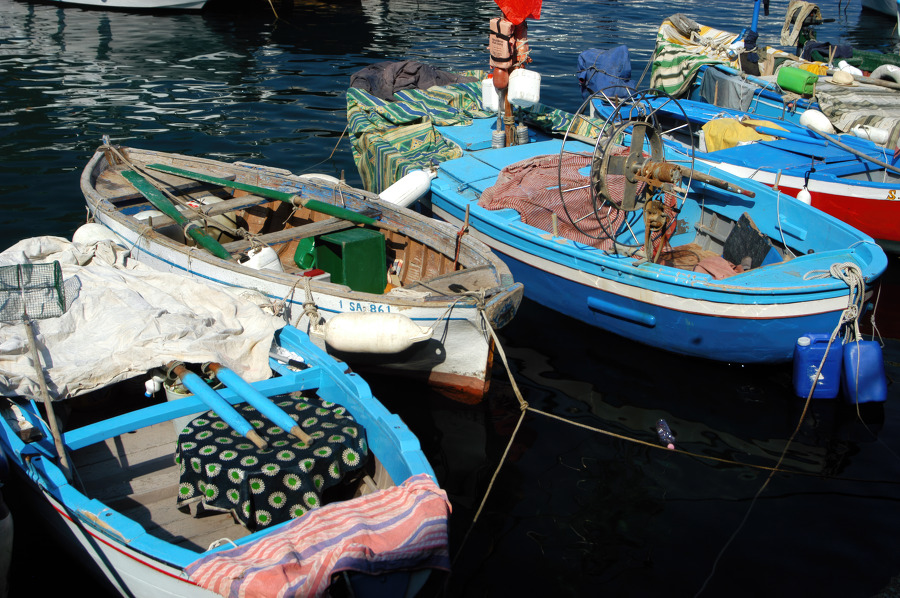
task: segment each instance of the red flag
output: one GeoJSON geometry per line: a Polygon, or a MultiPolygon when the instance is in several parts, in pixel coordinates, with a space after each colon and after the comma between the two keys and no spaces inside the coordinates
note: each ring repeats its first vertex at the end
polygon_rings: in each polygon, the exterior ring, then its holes
{"type": "Polygon", "coordinates": [[[528,18],[540,19],[540,15],[542,0],[494,0],[502,11],[506,19],[518,26],[528,18]]]}

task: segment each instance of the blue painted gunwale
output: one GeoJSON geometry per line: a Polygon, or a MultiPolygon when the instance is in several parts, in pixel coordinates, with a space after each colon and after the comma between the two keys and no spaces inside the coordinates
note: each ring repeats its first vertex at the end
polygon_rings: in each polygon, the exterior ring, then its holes
{"type": "MultiPolygon", "coordinates": [[[[364,380],[315,346],[304,333],[291,326],[286,326],[275,334],[281,346],[303,357],[309,368],[294,372],[272,358],[269,366],[281,375],[252,384],[265,396],[315,388],[320,397],[344,406],[366,429],[370,451],[377,456],[396,484],[415,474],[425,473],[436,479],[434,472],[421,450],[419,441],[397,415],[390,412],[374,397],[364,380]]],[[[39,416],[37,405],[33,400],[21,407],[22,415],[43,432],[43,438],[27,445],[13,431],[4,419],[0,419],[0,447],[8,456],[12,467],[38,489],[62,516],[79,522],[96,539],[112,545],[125,554],[141,555],[150,560],[143,565],[154,567],[167,566],[182,569],[206,553],[231,548],[228,544],[204,553],[188,550],[152,536],[140,525],[97,500],[90,499],[70,485],[53,459],[55,451],[49,427],[39,416]]],[[[183,416],[209,410],[198,398],[190,396],[175,401],[154,405],[66,432],[63,436],[65,445],[73,450],[128,432],[183,416]]],[[[282,523],[233,541],[239,546],[254,541],[286,524],[282,523]]],[[[229,389],[222,389],[219,394],[232,404],[244,401],[229,389]]]]}
{"type": "MultiPolygon", "coordinates": [[[[748,210],[762,232],[779,239],[782,231],[789,245],[803,252],[811,248],[817,252],[718,281],[709,276],[648,263],[636,265],[636,259],[616,256],[563,239],[551,239],[548,232],[523,224],[514,210],[489,211],[476,205],[481,193],[495,182],[501,168],[532,156],[560,153],[561,141],[549,140],[499,149],[469,149],[462,158],[442,163],[432,186],[432,208],[435,214],[459,225],[469,206],[469,224],[475,235],[498,253],[525,287],[525,296],[550,308],[616,334],[677,353],[722,361],[747,363],[789,361],[797,337],[811,331],[832,332],[849,297],[845,283],[830,278],[804,282],[805,272],[828,269],[832,263],[851,261],[861,267],[869,284],[883,272],[887,263],[883,252],[869,237],[819,211],[787,197],[778,198],[768,187],[695,164],[697,168],[756,192],[755,201],[695,182],[692,198],[702,193],[706,207],[735,220],[748,210]],[[776,209],[782,229],[776,227],[776,209]]],[[[495,119],[477,119],[468,127],[437,127],[441,134],[465,149],[485,146],[472,140],[488,138],[495,119]]],[[[672,246],[691,241],[694,233],[673,236],[672,246]]],[[[592,149],[569,140],[566,150],[592,149]]]]}

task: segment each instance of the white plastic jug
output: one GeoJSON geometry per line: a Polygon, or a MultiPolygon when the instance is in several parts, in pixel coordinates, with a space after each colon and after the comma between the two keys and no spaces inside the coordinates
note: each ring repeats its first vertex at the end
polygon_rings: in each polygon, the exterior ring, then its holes
{"type": "Polygon", "coordinates": [[[519,107],[529,107],[535,105],[540,101],[540,83],[541,77],[538,72],[524,69],[516,69],[510,74],[509,83],[509,100],[512,105],[519,107]]]}
{"type": "Polygon", "coordinates": [[[484,79],[482,82],[482,105],[485,110],[492,111],[497,111],[499,108],[499,98],[492,79],[484,79]]]}

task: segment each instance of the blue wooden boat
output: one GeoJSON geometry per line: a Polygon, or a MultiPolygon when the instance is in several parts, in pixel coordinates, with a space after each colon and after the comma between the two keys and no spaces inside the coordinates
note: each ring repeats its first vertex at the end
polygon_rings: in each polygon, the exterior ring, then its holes
{"type": "MultiPolygon", "coordinates": [[[[272,349],[261,348],[270,377],[252,382],[226,367],[173,361],[160,371],[157,363],[147,363],[147,374],[100,382],[96,391],[64,398],[70,407],[57,435],[31,394],[17,394],[13,376],[15,355],[4,355],[4,396],[0,398],[0,453],[8,455],[15,491],[31,495],[20,502],[33,505],[58,535],[47,543],[64,544],[123,597],[202,596],[259,591],[258,583],[292,584],[282,595],[316,595],[331,583],[350,583],[356,595],[374,595],[364,588],[378,576],[375,586],[383,590],[385,575],[405,591],[416,592],[432,569],[450,567],[446,552],[447,495],[436,486],[433,472],[416,439],[403,422],[377,401],[364,380],[313,344],[305,334],[288,325],[275,332],[272,349]],[[352,543],[361,529],[397,543],[373,563],[352,543]],[[332,573],[296,574],[305,563],[320,563],[325,555],[336,565],[332,573]],[[333,527],[321,546],[301,542],[327,524],[333,527]],[[350,512],[358,528],[334,522],[350,512]]],[[[62,343],[54,343],[56,322],[75,313],[104,311],[88,304],[84,285],[72,308],[59,318],[41,320],[40,335],[49,389],[74,389],[77,383],[59,378],[62,343]]],[[[165,347],[185,340],[183,331],[164,328],[173,304],[168,304],[152,330],[160,332],[152,346],[165,347]]],[[[84,346],[84,373],[102,371],[115,356],[84,346]]],[[[199,302],[205,286],[167,273],[163,288],[179,287],[199,302]]],[[[20,324],[0,324],[0,335],[9,340],[20,324]]],[[[231,326],[230,335],[251,335],[231,326]]],[[[242,355],[231,355],[231,362],[242,364],[242,355]]],[[[224,346],[221,334],[213,345],[224,346]]]]}
{"type": "Polygon", "coordinates": [[[601,99],[592,100],[593,111],[601,118],[635,118],[653,121],[662,130],[671,151],[671,159],[680,163],[698,160],[743,178],[759,181],[794,197],[799,195],[816,207],[863,231],[881,242],[896,245],[900,240],[900,231],[896,225],[900,220],[900,202],[896,201],[900,187],[900,164],[895,156],[871,141],[847,134],[825,133],[794,123],[761,119],[750,113],[727,109],[689,100],[677,100],[650,91],[641,92],[615,106],[601,99]]]}
{"type": "Polygon", "coordinates": [[[600,138],[602,123],[581,112],[575,116],[539,104],[522,109],[518,122],[527,129],[528,144],[491,148],[497,117],[482,118],[466,107],[477,98],[478,84],[437,86],[387,103],[352,87],[348,92],[348,113],[360,172],[389,171],[377,155],[387,158],[398,175],[424,164],[389,149],[389,137],[380,136],[378,116],[392,110],[395,128],[404,103],[410,116],[427,116],[430,104],[422,96],[445,97],[445,112],[455,110],[458,124],[434,127],[442,143],[458,149],[462,156],[438,163],[431,189],[430,208],[437,216],[471,232],[500,255],[533,301],[602,329],[676,353],[722,361],[747,363],[789,361],[797,338],[807,332],[832,332],[849,300],[847,283],[821,274],[842,263],[857,266],[867,286],[875,282],[887,266],[885,254],[870,237],[832,217],[765,186],[698,163],[680,179],[665,160],[671,156],[655,132],[642,128],[652,165],[642,157],[644,143],[624,148],[607,142],[624,136],[627,126],[600,138]],[[625,167],[646,165],[644,180],[655,193],[651,204],[639,193],[640,181],[623,182],[625,167]],[[717,278],[699,264],[706,259],[729,261],[734,266],[725,278],[717,278]],[[527,182],[516,175],[536,172],[536,185],[521,193],[527,182]],[[610,200],[617,185],[628,192],[610,200]],[[380,148],[378,155],[364,151],[367,146],[380,148]],[[614,225],[603,225],[612,210],[614,219],[614,225]]]}

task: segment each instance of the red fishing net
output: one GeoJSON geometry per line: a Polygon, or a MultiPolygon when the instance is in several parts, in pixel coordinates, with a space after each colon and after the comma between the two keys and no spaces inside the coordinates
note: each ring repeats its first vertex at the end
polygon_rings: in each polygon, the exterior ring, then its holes
{"type": "MultiPolygon", "coordinates": [[[[539,156],[510,165],[502,170],[495,185],[485,190],[477,205],[492,210],[510,208],[516,210],[524,223],[546,231],[552,231],[552,217],[556,215],[559,236],[604,250],[612,250],[614,239],[608,235],[615,235],[623,223],[627,213],[605,204],[600,207],[595,218],[588,176],[579,172],[591,164],[591,156],[587,154],[565,154],[560,169],[560,155],[539,156]],[[572,223],[572,219],[578,223],[577,229],[572,223]]],[[[607,182],[614,204],[621,204],[625,181],[624,175],[608,175],[607,182]]],[[[654,251],[658,251],[660,242],[666,243],[663,250],[668,249],[668,241],[675,227],[670,225],[661,239],[654,239],[654,251]]],[[[666,211],[670,223],[674,215],[675,198],[667,194],[665,199],[666,211]]],[[[610,148],[614,155],[627,155],[627,147],[610,148]]],[[[628,244],[643,245],[643,234],[639,233],[637,239],[629,238],[628,244]]],[[[643,192],[643,185],[639,185],[638,192],[643,192]]]]}

